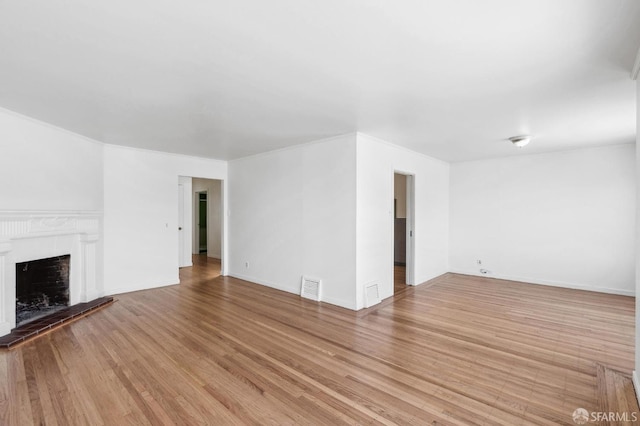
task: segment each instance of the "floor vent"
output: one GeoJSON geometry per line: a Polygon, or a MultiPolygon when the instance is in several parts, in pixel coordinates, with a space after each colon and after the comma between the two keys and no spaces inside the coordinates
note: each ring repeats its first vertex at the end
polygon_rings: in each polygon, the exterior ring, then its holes
{"type": "Polygon", "coordinates": [[[368,308],[377,304],[381,302],[380,298],[377,284],[371,284],[365,287],[365,296],[366,298],[365,303],[365,307],[368,308]]]}
{"type": "Polygon", "coordinates": [[[301,297],[317,301],[321,301],[321,281],[320,279],[303,276],[301,286],[301,297]]]}

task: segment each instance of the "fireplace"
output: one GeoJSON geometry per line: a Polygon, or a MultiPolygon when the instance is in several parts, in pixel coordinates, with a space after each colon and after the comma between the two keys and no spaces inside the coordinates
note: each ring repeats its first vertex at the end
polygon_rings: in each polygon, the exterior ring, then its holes
{"type": "Polygon", "coordinates": [[[86,302],[92,301],[104,295],[102,284],[99,273],[101,214],[97,212],[55,211],[0,211],[0,337],[10,334],[12,329],[21,324],[41,321],[36,317],[50,313],[58,309],[67,309],[86,302]],[[47,262],[52,261],[57,265],[53,267],[42,267],[49,276],[43,285],[44,289],[34,289],[28,286],[24,290],[23,279],[41,283],[39,278],[34,279],[28,275],[41,268],[40,260],[47,262]]]}
{"type": "Polygon", "coordinates": [[[69,290],[70,254],[60,256],[16,263],[16,326],[22,325],[69,306],[69,290]]]}

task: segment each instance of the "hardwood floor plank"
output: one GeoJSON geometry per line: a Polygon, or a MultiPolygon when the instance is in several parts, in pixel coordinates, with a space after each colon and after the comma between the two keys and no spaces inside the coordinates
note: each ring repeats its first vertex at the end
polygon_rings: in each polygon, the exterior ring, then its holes
{"type": "Polygon", "coordinates": [[[394,271],[398,281],[396,297],[358,313],[236,279],[219,276],[219,261],[195,255],[193,267],[181,269],[181,285],[120,295],[112,306],[7,352],[0,352],[0,423],[9,425],[128,424],[168,425],[227,424],[299,424],[531,425],[574,424],[570,416],[578,406],[594,412],[605,404],[618,410],[638,410],[627,378],[633,368],[634,298],[452,274],[446,274],[422,287],[403,286],[404,271],[394,271]]]}

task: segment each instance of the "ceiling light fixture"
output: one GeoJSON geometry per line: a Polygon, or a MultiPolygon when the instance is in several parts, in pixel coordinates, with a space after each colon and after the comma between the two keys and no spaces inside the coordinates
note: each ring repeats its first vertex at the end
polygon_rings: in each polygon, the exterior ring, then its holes
{"type": "Polygon", "coordinates": [[[530,142],[531,138],[530,136],[526,135],[520,135],[522,136],[518,136],[510,137],[508,140],[510,141],[516,146],[520,148],[525,146],[530,142]]]}

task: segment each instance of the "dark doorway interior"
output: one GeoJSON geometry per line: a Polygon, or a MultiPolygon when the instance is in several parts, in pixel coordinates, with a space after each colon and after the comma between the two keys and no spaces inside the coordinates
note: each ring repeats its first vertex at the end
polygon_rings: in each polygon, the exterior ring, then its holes
{"type": "Polygon", "coordinates": [[[394,175],[394,294],[406,287],[406,283],[407,223],[407,176],[396,172],[394,175]]]}
{"type": "Polygon", "coordinates": [[[394,175],[394,266],[406,266],[406,247],[407,243],[406,238],[407,214],[407,176],[396,172],[394,175]]]}
{"type": "Polygon", "coordinates": [[[199,211],[198,215],[199,237],[199,253],[207,253],[207,193],[205,192],[199,192],[199,211]]]}

